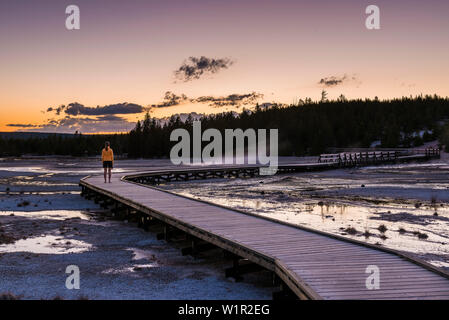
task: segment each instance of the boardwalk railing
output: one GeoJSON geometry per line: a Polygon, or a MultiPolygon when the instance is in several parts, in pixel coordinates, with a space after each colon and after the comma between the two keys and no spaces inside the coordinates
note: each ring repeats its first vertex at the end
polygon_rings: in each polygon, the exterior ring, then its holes
{"type": "Polygon", "coordinates": [[[410,155],[414,155],[419,154],[424,155],[427,157],[440,157],[440,149],[438,148],[426,148],[424,149],[415,149],[410,150],[410,155]]]}
{"type": "MultiPolygon", "coordinates": [[[[348,153],[324,154],[319,157],[318,163],[298,164],[283,164],[278,166],[277,174],[318,171],[357,166],[378,164],[403,162],[417,160],[426,160],[440,156],[439,149],[422,149],[424,150],[400,151],[381,151],[348,153]]],[[[255,177],[260,175],[260,166],[254,165],[239,166],[241,167],[229,166],[208,166],[201,168],[194,168],[170,170],[163,170],[159,171],[133,174],[128,176],[127,180],[144,184],[155,185],[164,183],[194,180],[233,178],[248,178],[255,177]]]]}
{"type": "Polygon", "coordinates": [[[341,166],[348,166],[360,164],[374,164],[382,162],[387,162],[396,161],[400,158],[403,158],[420,155],[426,158],[440,157],[440,150],[437,148],[427,148],[425,149],[414,149],[383,151],[348,152],[340,153],[322,154],[319,156],[318,163],[337,163],[341,166]]]}

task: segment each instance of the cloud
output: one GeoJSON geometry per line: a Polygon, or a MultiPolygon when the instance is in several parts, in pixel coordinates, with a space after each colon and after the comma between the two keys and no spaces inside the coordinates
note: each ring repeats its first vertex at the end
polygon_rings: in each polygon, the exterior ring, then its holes
{"type": "Polygon", "coordinates": [[[106,115],[93,118],[83,117],[77,117],[67,116],[61,119],[50,119],[44,124],[34,127],[30,127],[25,131],[44,132],[67,133],[73,133],[76,131],[84,133],[113,132],[129,132],[134,127],[135,123],[129,121],[124,118],[113,115],[106,115]]]}
{"type": "Polygon", "coordinates": [[[137,114],[146,111],[146,108],[140,105],[131,103],[121,103],[103,106],[92,107],[88,107],[76,102],[74,102],[67,105],[68,106],[62,105],[55,108],[51,107],[47,109],[47,112],[53,112],[57,115],[60,115],[62,112],[68,115],[75,116],[79,115],[98,116],[103,115],[126,114],[137,114]]]}
{"type": "Polygon", "coordinates": [[[185,122],[189,117],[193,120],[200,120],[202,117],[207,116],[203,113],[191,112],[189,113],[179,113],[175,114],[165,117],[157,118],[157,121],[161,124],[163,125],[167,123],[173,118],[179,117],[182,122],[185,122]]]}
{"type": "Polygon", "coordinates": [[[51,107],[50,107],[45,111],[48,112],[53,112],[57,115],[60,115],[61,111],[67,107],[65,105],[61,105],[61,106],[55,108],[51,107]]]}
{"type": "Polygon", "coordinates": [[[254,92],[246,94],[232,94],[227,96],[217,97],[209,96],[205,96],[199,97],[193,100],[194,102],[199,103],[209,103],[210,106],[216,107],[231,106],[235,106],[239,107],[242,105],[246,105],[256,103],[258,99],[263,98],[263,94],[254,92]]]}
{"type": "MultiPolygon", "coordinates": [[[[348,80],[348,77],[349,76],[345,75],[341,77],[334,76],[322,78],[319,82],[319,84],[323,85],[326,87],[331,87],[336,86],[341,84],[345,81],[348,80]]],[[[356,79],[353,76],[354,80],[356,79]]]]}
{"type": "Polygon", "coordinates": [[[214,74],[218,72],[223,69],[226,69],[235,62],[228,58],[215,59],[213,58],[208,58],[204,56],[199,57],[201,58],[193,57],[189,57],[174,73],[176,78],[182,81],[186,82],[198,79],[204,74],[214,74]]]}
{"type": "Polygon", "coordinates": [[[253,92],[245,94],[233,94],[226,96],[202,96],[195,98],[188,98],[185,94],[177,95],[172,92],[168,91],[165,94],[163,102],[156,104],[151,105],[152,108],[161,108],[175,106],[185,103],[190,103],[194,104],[203,103],[207,103],[211,106],[215,107],[234,106],[239,107],[243,105],[254,104],[256,103],[258,99],[263,98],[263,94],[253,92]]]}
{"type": "MultiPolygon", "coordinates": [[[[195,98],[190,98],[184,94],[176,94],[167,90],[161,103],[152,105],[146,108],[136,104],[122,103],[104,106],[88,107],[76,102],[56,107],[50,107],[45,111],[49,113],[53,113],[56,117],[48,119],[46,123],[41,125],[25,124],[11,124],[8,126],[21,128],[27,131],[52,132],[65,133],[73,133],[76,131],[84,133],[109,132],[128,132],[135,126],[135,122],[131,122],[118,115],[133,114],[138,114],[146,111],[150,108],[162,108],[175,106],[186,103],[197,104],[208,104],[214,107],[221,107],[230,106],[239,107],[245,105],[256,104],[258,99],[263,98],[263,94],[254,92],[243,94],[232,94],[225,96],[202,96],[195,98]]],[[[184,121],[190,114],[195,120],[203,115],[193,112],[189,114],[178,114],[184,121]]],[[[162,122],[170,120],[161,118],[162,122]]]]}
{"type": "Polygon", "coordinates": [[[186,95],[185,94],[177,95],[169,91],[167,91],[164,97],[163,102],[159,104],[154,104],[150,106],[153,108],[161,108],[174,106],[190,101],[186,95]]]}
{"type": "Polygon", "coordinates": [[[7,124],[5,125],[9,127],[24,128],[36,128],[41,127],[40,125],[30,124],[7,124]]]}
{"type": "Polygon", "coordinates": [[[99,116],[94,119],[94,121],[123,121],[126,120],[122,117],[121,117],[114,115],[105,115],[103,116],[99,116]]]}

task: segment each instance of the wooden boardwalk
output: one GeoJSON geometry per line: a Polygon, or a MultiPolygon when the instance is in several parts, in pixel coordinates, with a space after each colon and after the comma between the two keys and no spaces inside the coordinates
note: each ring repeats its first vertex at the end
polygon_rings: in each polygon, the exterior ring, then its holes
{"type": "MultiPolygon", "coordinates": [[[[105,184],[102,176],[93,176],[82,179],[80,183],[84,195],[89,194],[107,198],[118,206],[123,206],[157,219],[188,234],[212,244],[274,272],[300,299],[449,299],[449,274],[422,261],[411,258],[402,253],[329,234],[265,218],[182,196],[150,186],[143,185],[129,181],[121,175],[114,174],[112,184],[105,184]],[[377,266],[379,269],[380,289],[367,289],[366,281],[370,274],[365,272],[368,266],[377,266]]],[[[154,171],[145,175],[156,174],[161,171],[154,171]]]]}

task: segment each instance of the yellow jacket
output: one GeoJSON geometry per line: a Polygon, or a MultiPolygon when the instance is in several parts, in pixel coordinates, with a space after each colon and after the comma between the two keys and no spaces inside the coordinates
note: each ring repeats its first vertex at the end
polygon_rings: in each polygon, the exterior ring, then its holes
{"type": "Polygon", "coordinates": [[[112,161],[113,163],[114,159],[113,150],[110,148],[109,147],[107,151],[105,148],[102,151],[102,161],[112,161]]]}

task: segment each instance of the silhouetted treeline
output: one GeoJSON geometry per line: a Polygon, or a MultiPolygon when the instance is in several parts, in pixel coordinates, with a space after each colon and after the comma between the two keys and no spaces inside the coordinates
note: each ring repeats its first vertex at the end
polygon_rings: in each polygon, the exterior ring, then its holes
{"type": "MultiPolygon", "coordinates": [[[[324,152],[328,148],[358,147],[363,148],[370,147],[377,142],[377,146],[386,148],[419,146],[426,142],[435,140],[442,135],[442,126],[445,119],[449,119],[449,98],[443,98],[436,96],[414,97],[383,101],[377,100],[344,100],[325,102],[314,102],[286,107],[279,107],[275,106],[265,109],[258,107],[253,111],[245,111],[238,115],[231,112],[205,116],[201,120],[201,126],[203,131],[209,128],[217,128],[223,133],[225,129],[247,128],[262,129],[279,129],[279,155],[314,155],[324,152]]],[[[145,120],[137,123],[136,128],[129,134],[129,157],[152,157],[168,156],[171,148],[175,142],[169,142],[170,133],[177,128],[185,128],[191,132],[193,118],[188,119],[184,123],[177,117],[172,117],[169,122],[162,126],[147,116],[145,120]]]]}
{"type": "Polygon", "coordinates": [[[36,137],[28,138],[4,138],[0,137],[0,155],[5,156],[20,156],[25,154],[40,155],[57,155],[80,156],[89,156],[98,155],[103,147],[105,141],[110,141],[114,146],[114,150],[118,155],[126,152],[125,146],[127,142],[127,134],[117,135],[83,135],[77,133],[73,135],[63,135],[55,134],[49,135],[43,138],[36,137]]]}
{"type": "MultiPolygon", "coordinates": [[[[220,130],[240,128],[269,129],[279,129],[279,155],[313,155],[321,153],[332,147],[370,147],[376,141],[379,147],[410,147],[422,145],[425,141],[432,141],[438,138],[449,144],[449,129],[444,129],[444,120],[449,119],[449,99],[436,96],[414,97],[390,100],[354,100],[338,99],[340,101],[310,102],[284,107],[273,106],[269,108],[256,107],[254,111],[245,111],[238,115],[232,112],[205,116],[201,120],[202,129],[215,128],[220,130]]],[[[184,128],[191,131],[193,119],[189,117],[185,122],[174,116],[167,122],[163,124],[147,115],[144,120],[138,121],[135,128],[128,134],[107,136],[101,135],[78,135],[67,137],[55,135],[44,138],[22,139],[0,139],[0,155],[38,154],[43,155],[69,155],[78,156],[99,154],[105,140],[109,140],[116,154],[127,154],[132,158],[168,157],[171,149],[175,142],[169,142],[170,134],[175,128],[184,128]]]]}

